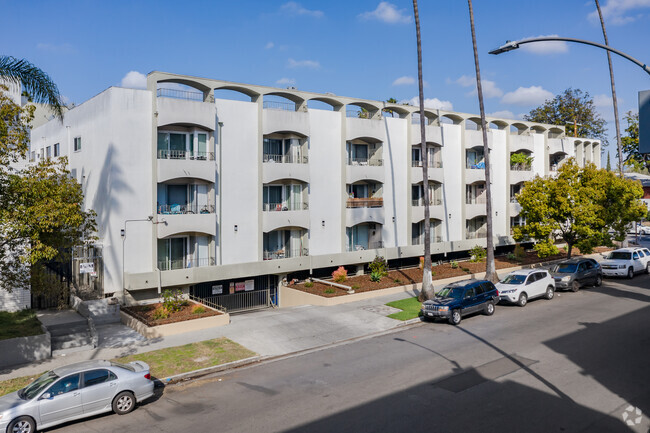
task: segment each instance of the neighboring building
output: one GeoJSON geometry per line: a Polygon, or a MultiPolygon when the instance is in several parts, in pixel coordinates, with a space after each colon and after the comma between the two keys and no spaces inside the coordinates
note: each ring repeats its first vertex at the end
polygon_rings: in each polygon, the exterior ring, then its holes
{"type": "MultiPolygon", "coordinates": [[[[423,253],[424,213],[423,194],[431,197],[432,255],[467,250],[477,244],[485,245],[486,225],[484,165],[479,116],[426,108],[426,119],[420,119],[416,107],[309,92],[250,85],[157,72],[148,75],[148,91],[112,87],[66,113],[64,123],[53,121],[32,130],[32,159],[68,155],[72,173],[83,186],[86,207],[97,211],[99,243],[103,251],[104,293],[120,295],[124,283],[130,300],[156,297],[160,289],[179,288],[197,293],[244,288],[275,288],[282,277],[297,272],[307,273],[343,265],[362,265],[381,255],[389,260],[420,257],[423,253]],[[426,122],[427,155],[420,154],[420,121],[426,122]],[[251,100],[245,101],[218,98],[224,90],[239,92],[251,100]],[[422,159],[428,158],[430,186],[422,180],[422,159]],[[163,88],[173,82],[195,88],[195,92],[163,88]]],[[[513,243],[509,227],[520,223],[515,195],[527,179],[553,174],[566,158],[575,156],[580,165],[590,160],[600,167],[600,141],[565,137],[562,127],[489,117],[495,242],[497,246],[513,243]],[[510,166],[510,154],[519,152],[533,157],[531,165],[510,166]]]]}
{"type": "Polygon", "coordinates": [[[624,176],[629,179],[640,181],[643,188],[643,196],[641,200],[646,206],[650,211],[650,175],[643,174],[637,173],[624,173],[624,176]]]}

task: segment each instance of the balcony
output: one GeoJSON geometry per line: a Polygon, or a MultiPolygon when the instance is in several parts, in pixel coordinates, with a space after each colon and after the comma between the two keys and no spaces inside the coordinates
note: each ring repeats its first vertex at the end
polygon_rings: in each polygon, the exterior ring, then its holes
{"type": "MultiPolygon", "coordinates": [[[[412,245],[423,245],[424,243],[424,236],[420,236],[412,239],[412,245]]],[[[441,235],[432,235],[431,238],[431,243],[439,243],[443,241],[441,235]]]]}
{"type": "Polygon", "coordinates": [[[302,248],[298,249],[284,249],[273,251],[263,251],[263,260],[272,260],[289,258],[298,257],[305,257],[309,255],[309,250],[306,248],[302,248]]]}
{"type": "Polygon", "coordinates": [[[170,236],[185,233],[202,233],[215,236],[216,232],[217,218],[212,205],[192,207],[194,206],[160,205],[158,213],[160,214],[159,221],[165,222],[157,225],[157,235],[159,239],[166,238],[170,236]]]}
{"type": "Polygon", "coordinates": [[[309,168],[307,156],[294,156],[290,154],[285,155],[267,154],[263,154],[263,183],[269,183],[284,179],[295,179],[309,184],[309,168]]]}
{"type": "Polygon", "coordinates": [[[373,242],[369,242],[366,248],[366,245],[346,245],[346,252],[360,251],[384,248],[384,244],[383,241],[375,241],[373,242]]]}
{"type": "Polygon", "coordinates": [[[510,184],[516,184],[527,181],[533,180],[534,174],[531,165],[525,164],[512,164],[510,167],[510,184]]]}
{"type": "Polygon", "coordinates": [[[206,161],[204,160],[214,161],[215,157],[214,152],[192,152],[185,150],[158,150],[157,159],[185,160],[206,161]]]}
{"type": "Polygon", "coordinates": [[[161,215],[168,215],[191,214],[215,214],[215,206],[210,204],[201,205],[195,204],[189,204],[185,205],[175,204],[168,205],[167,203],[163,205],[158,205],[157,213],[161,215]]]}
{"type": "Polygon", "coordinates": [[[292,164],[308,164],[308,157],[306,156],[282,155],[272,154],[263,154],[263,163],[269,163],[292,164]]]}
{"type": "Polygon", "coordinates": [[[305,111],[295,111],[295,103],[270,101],[265,101],[263,104],[262,122],[263,130],[263,135],[271,134],[280,131],[289,131],[298,133],[306,137],[310,135],[309,120],[309,114],[305,111]]]}
{"type": "Polygon", "coordinates": [[[468,219],[472,219],[479,216],[486,216],[486,202],[487,200],[485,196],[480,196],[478,197],[466,197],[466,201],[465,216],[468,219]]]}
{"type": "Polygon", "coordinates": [[[216,167],[214,161],[215,157],[214,152],[191,152],[184,150],[158,150],[157,157],[157,181],[160,183],[179,178],[190,178],[201,179],[213,183],[215,180],[216,167]]]}
{"type": "Polygon", "coordinates": [[[282,227],[291,226],[306,228],[305,229],[309,227],[309,207],[307,202],[299,203],[291,203],[286,202],[282,203],[263,203],[263,214],[262,219],[264,232],[270,232],[278,229],[282,227]]]}
{"type": "Polygon", "coordinates": [[[348,208],[379,208],[383,207],[383,198],[348,198],[346,206],[348,208]]]}
{"type": "Polygon", "coordinates": [[[487,238],[487,231],[485,230],[480,230],[476,231],[466,231],[465,235],[466,239],[474,239],[487,238]]]}
{"type": "Polygon", "coordinates": [[[384,181],[384,174],[383,159],[375,158],[347,158],[346,173],[346,179],[348,183],[353,183],[370,179],[383,183],[384,181]]]}
{"type": "Polygon", "coordinates": [[[374,166],[379,167],[383,166],[383,159],[378,159],[358,158],[347,158],[347,165],[352,166],[374,166]]]}
{"type": "Polygon", "coordinates": [[[172,260],[168,260],[158,261],[158,269],[162,271],[182,269],[186,269],[199,267],[214,266],[215,264],[215,258],[195,258],[195,256],[188,256],[181,259],[172,260]]]}
{"type": "Polygon", "coordinates": [[[216,108],[214,104],[214,100],[203,102],[203,93],[191,92],[169,89],[158,89],[157,110],[158,114],[157,121],[158,126],[185,124],[197,125],[209,131],[214,131],[215,127],[215,122],[216,108]]]}
{"type": "Polygon", "coordinates": [[[510,166],[510,170],[513,171],[531,171],[532,169],[531,165],[529,164],[511,164],[510,166]]]}
{"type": "MultiPolygon", "coordinates": [[[[418,199],[413,199],[412,201],[412,205],[413,207],[424,206],[424,198],[420,198],[418,199]]],[[[433,198],[431,199],[430,200],[430,206],[437,206],[442,205],[442,199],[440,198],[433,198]]]]}

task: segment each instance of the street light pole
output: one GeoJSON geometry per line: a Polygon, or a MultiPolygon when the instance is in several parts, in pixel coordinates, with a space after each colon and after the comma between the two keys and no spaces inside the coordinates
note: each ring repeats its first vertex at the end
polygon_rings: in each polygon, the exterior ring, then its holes
{"type": "Polygon", "coordinates": [[[124,226],[121,230],[122,244],[122,303],[125,304],[126,289],[125,282],[125,245],[127,224],[131,222],[150,222],[153,224],[166,223],[166,220],[157,221],[153,222],[153,215],[151,215],[145,219],[128,219],[124,221],[124,226]]]}
{"type": "Polygon", "coordinates": [[[626,54],[621,51],[605,45],[582,39],[553,36],[539,36],[541,37],[528,38],[516,41],[509,41],[500,47],[489,52],[489,54],[497,55],[506,52],[518,49],[521,45],[529,43],[549,41],[560,41],[580,43],[582,44],[589,45],[604,49],[620,56],[634,63],[650,75],[650,67],[633,57],[626,54]]]}

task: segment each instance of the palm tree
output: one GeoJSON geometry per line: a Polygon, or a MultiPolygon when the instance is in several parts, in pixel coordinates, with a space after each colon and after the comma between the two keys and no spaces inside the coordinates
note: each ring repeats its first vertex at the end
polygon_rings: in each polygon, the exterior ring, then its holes
{"type": "Polygon", "coordinates": [[[481,125],[484,149],[485,169],[486,197],[487,231],[487,241],[486,274],[485,279],[495,282],[498,280],[495,268],[493,240],[493,230],[492,207],[491,192],[490,169],[490,158],[487,135],[487,129],[484,106],[477,46],[475,31],[472,1],[468,0],[473,47],[476,73],[477,87],[481,119],[481,125]]]}
{"type": "Polygon", "coordinates": [[[428,163],[425,132],[425,123],[423,86],[422,67],[422,57],[421,40],[419,18],[417,0],[413,0],[414,14],[416,27],[418,67],[419,101],[420,123],[421,145],[423,178],[426,183],[424,198],[424,223],[425,227],[424,244],[424,252],[423,275],[422,287],[419,298],[423,300],[434,298],[434,292],[432,283],[431,266],[430,227],[430,216],[428,188],[428,163]]]}
{"type": "Polygon", "coordinates": [[[59,119],[63,119],[63,105],[58,88],[49,76],[43,71],[29,62],[23,59],[18,59],[11,56],[0,56],[0,79],[17,84],[21,84],[23,88],[34,102],[47,104],[50,108],[59,119]]]}
{"type": "MultiPolygon", "coordinates": [[[[612,93],[615,122],[618,154],[618,161],[619,174],[622,179],[623,176],[623,168],[622,147],[620,130],[620,126],[616,93],[613,69],[610,51],[606,51],[608,60],[612,93]]],[[[601,9],[598,0],[595,0],[600,20],[605,42],[605,45],[608,45],[608,39],[601,9]]]]}

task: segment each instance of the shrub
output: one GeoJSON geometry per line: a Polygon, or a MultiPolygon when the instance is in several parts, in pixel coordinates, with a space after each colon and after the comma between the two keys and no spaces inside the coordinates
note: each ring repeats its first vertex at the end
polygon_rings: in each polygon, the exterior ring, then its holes
{"type": "Polygon", "coordinates": [[[378,282],[381,280],[382,276],[379,272],[374,272],[373,270],[370,275],[370,280],[373,282],[378,282]]]}
{"type": "Polygon", "coordinates": [[[516,260],[521,261],[526,257],[526,253],[524,248],[521,244],[517,244],[514,249],[514,253],[516,260]]]}
{"type": "Polygon", "coordinates": [[[471,273],[471,270],[469,268],[465,267],[461,267],[461,270],[467,273],[471,273]]]}
{"type": "Polygon", "coordinates": [[[206,312],[206,308],[201,305],[194,305],[191,310],[191,313],[194,314],[202,314],[206,312]]]}
{"type": "Polygon", "coordinates": [[[347,270],[342,266],[340,266],[337,270],[332,273],[332,276],[335,282],[340,283],[344,282],[347,278],[347,270]]]}
{"type": "Polygon", "coordinates": [[[360,285],[356,284],[353,284],[351,287],[352,290],[356,290],[355,291],[360,289],[360,285]]]}
{"type": "Polygon", "coordinates": [[[370,263],[369,267],[371,271],[371,276],[373,272],[374,273],[379,273],[380,278],[384,276],[388,275],[388,268],[386,260],[380,256],[376,256],[374,260],[370,263]]]}
{"type": "Polygon", "coordinates": [[[457,261],[451,261],[450,264],[452,269],[457,269],[459,266],[457,261]]]}
{"type": "Polygon", "coordinates": [[[305,282],[304,286],[307,288],[312,288],[314,285],[314,283],[309,281],[307,282],[305,282]]]}
{"type": "Polygon", "coordinates": [[[513,253],[508,253],[507,255],[507,259],[511,261],[517,261],[517,256],[513,253]]]}
{"type": "Polygon", "coordinates": [[[486,249],[485,249],[479,245],[475,245],[469,252],[471,256],[471,262],[479,262],[486,258],[487,254],[487,253],[486,249]]]}
{"type": "Polygon", "coordinates": [[[436,274],[436,272],[432,270],[431,273],[431,274],[433,278],[436,274]]]}
{"type": "Polygon", "coordinates": [[[324,293],[329,294],[331,294],[335,293],[335,289],[333,288],[328,288],[324,290],[324,293]]]}
{"type": "Polygon", "coordinates": [[[169,313],[167,309],[163,306],[161,305],[156,308],[152,314],[152,319],[155,320],[165,319],[169,317],[169,313]]]}
{"type": "Polygon", "coordinates": [[[163,293],[163,299],[162,306],[168,313],[172,313],[180,310],[184,305],[188,305],[188,301],[187,301],[182,298],[182,293],[181,289],[175,290],[166,289],[163,293]]]}
{"type": "Polygon", "coordinates": [[[393,283],[399,284],[403,284],[403,283],[399,278],[395,278],[393,281],[395,282],[393,283]]]}
{"type": "Polygon", "coordinates": [[[419,265],[419,269],[422,270],[424,266],[424,257],[420,257],[419,265]]]}

